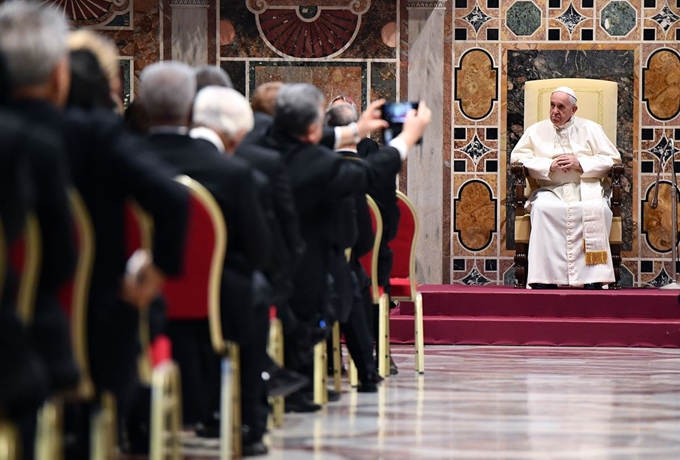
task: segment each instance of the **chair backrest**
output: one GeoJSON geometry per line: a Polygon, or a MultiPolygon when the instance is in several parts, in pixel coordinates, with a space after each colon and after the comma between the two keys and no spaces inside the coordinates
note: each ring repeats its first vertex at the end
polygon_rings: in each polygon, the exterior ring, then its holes
{"type": "Polygon", "coordinates": [[[153,222],[150,216],[140,207],[138,203],[132,200],[127,200],[124,208],[125,226],[125,253],[127,259],[138,249],[152,250],[152,242],[153,222]]]}
{"type": "Polygon", "coordinates": [[[42,252],[41,234],[37,216],[30,212],[26,217],[23,231],[19,238],[9,247],[9,262],[13,272],[17,274],[19,281],[16,306],[18,316],[25,325],[32,321],[35,305],[35,297],[39,280],[42,252]]]}
{"type": "Polygon", "coordinates": [[[167,316],[171,319],[192,319],[209,318],[211,341],[216,352],[222,352],[226,349],[222,333],[220,318],[220,297],[221,281],[227,243],[227,230],[222,211],[214,198],[206,188],[196,181],[186,176],[179,176],[176,180],[188,188],[190,197],[189,217],[184,254],[184,271],[181,276],[167,280],[163,289],[167,303],[167,316]]]}
{"type": "MultiPolygon", "coordinates": [[[[133,200],[127,200],[124,207],[125,231],[125,254],[128,260],[137,249],[144,249],[151,252],[152,248],[152,234],[153,222],[150,216],[133,200]]],[[[138,375],[140,382],[147,385],[151,385],[152,366],[150,348],[151,347],[150,330],[148,310],[140,312],[139,318],[139,338],[142,351],[138,358],[138,375]]]]}
{"type": "Polygon", "coordinates": [[[89,213],[77,189],[71,188],[68,192],[73,220],[74,234],[78,256],[75,274],[69,282],[63,286],[59,293],[60,302],[70,322],[71,340],[75,358],[81,373],[78,391],[79,395],[86,398],[94,396],[94,390],[89,371],[89,358],[87,346],[87,319],[90,284],[94,262],[95,252],[95,239],[94,230],[89,213]]]}
{"type": "Polygon", "coordinates": [[[525,82],[524,91],[524,124],[525,128],[539,121],[549,118],[550,106],[550,97],[553,90],[561,86],[567,86],[573,89],[576,94],[578,107],[577,116],[594,121],[601,125],[612,143],[616,146],[617,116],[618,102],[617,98],[618,90],[617,83],[603,80],[575,78],[558,78],[554,79],[536,80],[525,82]]]}
{"type": "Polygon", "coordinates": [[[366,273],[371,278],[371,295],[375,304],[377,304],[380,296],[380,288],[378,284],[378,264],[379,250],[382,238],[383,228],[382,216],[376,203],[368,194],[366,198],[370,213],[374,235],[374,242],[371,250],[359,259],[366,273]]]}
{"type": "Polygon", "coordinates": [[[400,212],[400,217],[396,237],[387,244],[393,252],[393,263],[390,278],[409,278],[411,286],[410,292],[413,297],[416,292],[415,268],[416,252],[416,245],[419,229],[419,225],[416,211],[414,205],[404,193],[397,191],[397,201],[400,212]]]}

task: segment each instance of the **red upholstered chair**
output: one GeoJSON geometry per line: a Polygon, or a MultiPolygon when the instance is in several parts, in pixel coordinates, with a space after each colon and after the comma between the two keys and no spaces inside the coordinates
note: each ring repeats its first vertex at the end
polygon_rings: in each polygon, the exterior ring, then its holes
{"type": "MultiPolygon", "coordinates": [[[[179,369],[171,359],[167,338],[160,337],[152,346],[150,338],[148,311],[140,311],[139,337],[142,350],[138,360],[138,369],[140,381],[151,388],[152,393],[151,404],[150,460],[160,460],[169,457],[176,460],[181,459],[180,433],[182,416],[181,381],[179,369]],[[166,355],[155,366],[152,356],[160,354],[166,355]]],[[[125,203],[125,230],[126,258],[131,257],[139,248],[152,252],[152,240],[153,222],[150,216],[135,202],[131,200],[125,203]]]]}
{"type": "Polygon", "coordinates": [[[196,181],[186,176],[180,176],[176,179],[188,188],[190,196],[189,218],[184,259],[185,272],[181,277],[170,279],[165,283],[164,292],[167,303],[167,316],[171,319],[209,319],[211,341],[215,352],[224,357],[223,365],[221,408],[221,438],[220,459],[230,458],[232,451],[235,456],[241,456],[241,434],[239,352],[238,345],[224,340],[221,325],[220,295],[221,279],[227,243],[227,230],[223,215],[217,203],[208,190],[196,181]]]}
{"type": "Polygon", "coordinates": [[[420,373],[424,373],[424,345],[422,295],[417,290],[415,276],[416,243],[419,229],[417,213],[412,203],[404,193],[398,191],[397,195],[400,212],[399,226],[395,238],[388,243],[393,252],[393,264],[390,278],[391,292],[391,299],[399,301],[409,301],[414,303],[414,314],[415,328],[414,343],[416,356],[415,361],[415,370],[420,373]]]}
{"type": "Polygon", "coordinates": [[[378,347],[380,354],[377,358],[379,375],[384,378],[389,377],[390,373],[390,358],[389,343],[390,339],[389,324],[389,299],[378,283],[378,255],[382,237],[383,229],[382,217],[378,207],[374,200],[368,194],[366,197],[370,212],[375,237],[372,250],[360,258],[360,262],[371,280],[371,294],[374,304],[378,304],[378,347]]]}

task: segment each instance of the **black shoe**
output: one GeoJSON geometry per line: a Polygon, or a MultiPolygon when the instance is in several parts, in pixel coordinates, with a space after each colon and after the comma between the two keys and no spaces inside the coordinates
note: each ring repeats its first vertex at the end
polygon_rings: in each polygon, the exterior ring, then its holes
{"type": "Polygon", "coordinates": [[[360,382],[357,388],[357,392],[368,393],[374,393],[378,391],[378,385],[383,379],[377,374],[371,374],[364,379],[360,381],[360,382]]]}
{"type": "Polygon", "coordinates": [[[530,285],[532,289],[556,289],[558,288],[557,284],[534,283],[533,283],[530,285]]]}
{"type": "Polygon", "coordinates": [[[342,395],[338,392],[332,389],[327,389],[327,398],[328,402],[336,402],[340,400],[342,395]]]}
{"type": "MultiPolygon", "coordinates": [[[[327,388],[327,398],[328,402],[336,402],[340,400],[342,395],[338,392],[334,390],[329,388],[328,390],[327,388]]],[[[308,400],[313,401],[314,397],[313,392],[305,392],[303,393],[308,400]]]]}
{"type": "Polygon", "coordinates": [[[306,397],[302,392],[297,392],[290,395],[285,398],[285,412],[290,412],[307,413],[319,411],[322,407],[320,405],[316,404],[311,400],[306,397]]]}
{"type": "Polygon", "coordinates": [[[268,454],[268,449],[266,445],[261,441],[258,441],[246,444],[243,444],[242,449],[242,455],[245,457],[263,456],[268,454]]]}
{"type": "Polygon", "coordinates": [[[309,384],[309,379],[303,375],[288,369],[276,366],[263,373],[263,378],[266,382],[267,388],[267,395],[271,397],[283,396],[287,396],[301,389],[309,384]]]}
{"type": "Polygon", "coordinates": [[[603,284],[601,283],[586,283],[588,284],[584,284],[583,289],[588,290],[602,290],[603,288],[603,284]]]}
{"type": "Polygon", "coordinates": [[[195,433],[197,437],[204,438],[212,439],[216,439],[220,438],[220,429],[219,425],[211,425],[207,426],[201,423],[196,425],[195,433]]]}
{"type": "Polygon", "coordinates": [[[398,375],[398,369],[391,356],[390,357],[390,374],[391,376],[398,375]]]}

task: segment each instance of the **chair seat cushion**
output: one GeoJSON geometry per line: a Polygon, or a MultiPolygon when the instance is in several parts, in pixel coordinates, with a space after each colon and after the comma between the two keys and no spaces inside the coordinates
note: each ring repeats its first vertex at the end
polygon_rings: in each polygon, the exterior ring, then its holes
{"type": "Polygon", "coordinates": [[[409,278],[390,278],[391,294],[391,298],[412,298],[411,287],[411,283],[409,278]]]}

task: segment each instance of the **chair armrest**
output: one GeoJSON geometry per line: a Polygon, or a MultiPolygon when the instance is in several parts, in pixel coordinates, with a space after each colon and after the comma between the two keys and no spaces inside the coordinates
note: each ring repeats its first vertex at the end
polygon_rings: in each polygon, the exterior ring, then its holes
{"type": "Polygon", "coordinates": [[[525,215],[524,207],[526,200],[526,196],[525,192],[526,188],[526,181],[528,174],[528,172],[524,166],[520,163],[513,163],[511,166],[511,172],[513,179],[513,184],[515,191],[515,205],[514,203],[516,217],[525,215]]]}
{"type": "Polygon", "coordinates": [[[626,168],[621,164],[614,164],[610,171],[609,176],[611,179],[611,207],[614,217],[621,217],[621,212],[620,208],[621,204],[621,178],[624,174],[626,168]]]}

